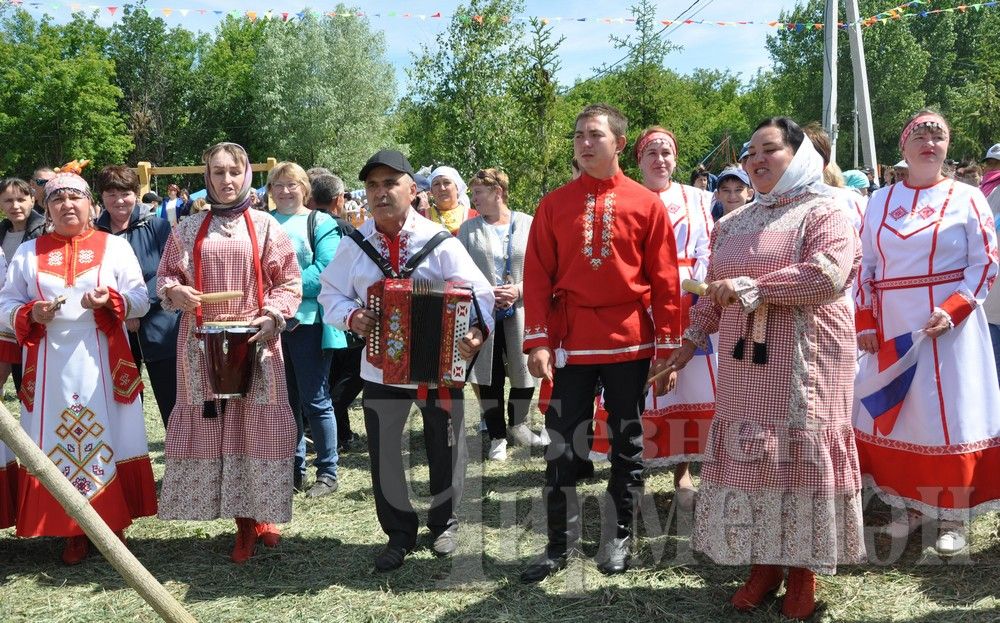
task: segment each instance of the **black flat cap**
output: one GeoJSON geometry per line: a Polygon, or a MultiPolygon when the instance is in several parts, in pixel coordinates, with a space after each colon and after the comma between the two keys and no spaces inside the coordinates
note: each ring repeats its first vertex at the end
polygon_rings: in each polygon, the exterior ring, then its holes
{"type": "Polygon", "coordinates": [[[359,181],[365,181],[369,173],[375,168],[379,166],[386,166],[402,173],[406,173],[412,177],[414,172],[410,164],[405,156],[401,152],[393,150],[381,150],[372,156],[366,163],[359,173],[359,181]]]}

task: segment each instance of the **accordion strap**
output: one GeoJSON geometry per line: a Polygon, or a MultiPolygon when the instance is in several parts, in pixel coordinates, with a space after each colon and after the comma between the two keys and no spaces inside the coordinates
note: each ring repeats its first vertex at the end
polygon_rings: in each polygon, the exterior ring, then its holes
{"type": "Polygon", "coordinates": [[[386,278],[408,279],[421,262],[439,245],[445,240],[452,237],[448,231],[442,231],[437,233],[414,255],[406,262],[398,273],[388,259],[384,258],[362,234],[356,229],[350,232],[349,236],[360,248],[379,268],[386,278]]]}

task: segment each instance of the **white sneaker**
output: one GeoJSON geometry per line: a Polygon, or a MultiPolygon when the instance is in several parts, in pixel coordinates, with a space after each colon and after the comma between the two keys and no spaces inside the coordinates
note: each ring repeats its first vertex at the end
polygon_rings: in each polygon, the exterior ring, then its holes
{"type": "Polygon", "coordinates": [[[548,446],[551,442],[547,429],[543,426],[540,431],[539,436],[541,446],[548,446]]]}
{"type": "Polygon", "coordinates": [[[542,442],[541,438],[530,430],[527,424],[522,423],[511,427],[507,430],[509,435],[518,446],[541,446],[542,442]]]}
{"type": "Polygon", "coordinates": [[[941,532],[935,544],[934,550],[941,556],[954,556],[964,551],[967,547],[967,529],[965,524],[960,522],[941,522],[940,526],[941,532]]]}
{"type": "Polygon", "coordinates": [[[496,440],[491,440],[490,447],[488,454],[488,459],[495,461],[505,461],[507,458],[507,439],[494,439],[496,440]]]}

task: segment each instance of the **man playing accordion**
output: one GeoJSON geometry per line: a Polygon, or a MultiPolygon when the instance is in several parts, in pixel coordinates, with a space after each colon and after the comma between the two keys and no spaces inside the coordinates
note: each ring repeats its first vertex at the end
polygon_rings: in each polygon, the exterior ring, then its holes
{"type": "Polygon", "coordinates": [[[418,521],[409,498],[402,456],[401,436],[412,405],[415,401],[422,415],[432,497],[427,521],[437,555],[451,555],[457,547],[458,524],[454,511],[461,494],[467,458],[464,435],[462,392],[466,365],[480,348],[487,333],[492,329],[493,290],[461,244],[439,226],[416,213],[411,206],[418,194],[410,164],[400,151],[380,151],[370,158],[360,172],[372,217],[338,248],[335,258],[321,274],[322,291],[319,296],[326,322],[340,329],[349,329],[367,340],[362,366],[364,414],[377,516],[390,541],[374,560],[377,571],[396,570],[416,544],[418,521]],[[439,361],[434,379],[417,372],[429,361],[439,361]],[[447,326],[432,313],[439,308],[438,316],[453,317],[454,323],[447,326]],[[430,347],[444,352],[427,353],[430,347]],[[405,300],[413,303],[403,310],[405,300]]]}

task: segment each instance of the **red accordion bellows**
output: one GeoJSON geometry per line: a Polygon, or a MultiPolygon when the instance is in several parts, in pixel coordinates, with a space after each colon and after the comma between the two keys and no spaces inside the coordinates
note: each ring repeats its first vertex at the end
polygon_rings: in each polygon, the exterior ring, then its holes
{"type": "Polygon", "coordinates": [[[379,320],[368,341],[367,358],[371,364],[381,369],[384,384],[408,384],[431,383],[452,387],[464,384],[468,371],[468,363],[459,354],[458,345],[471,327],[473,304],[473,292],[466,284],[458,282],[436,282],[424,280],[396,279],[385,279],[370,286],[367,293],[367,308],[379,315],[379,320]]]}

